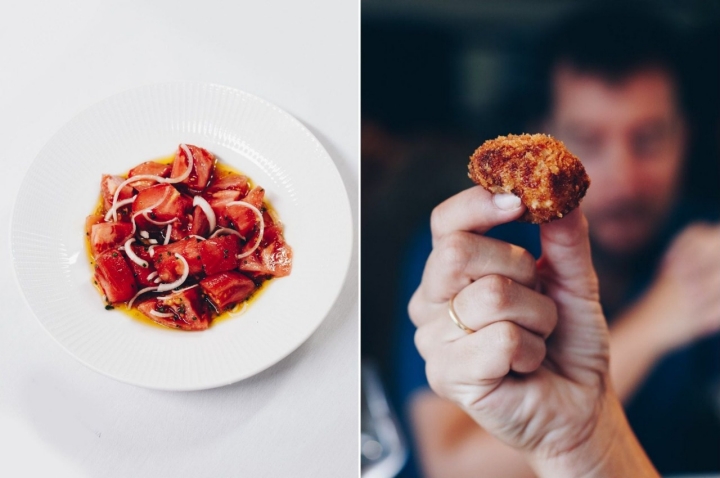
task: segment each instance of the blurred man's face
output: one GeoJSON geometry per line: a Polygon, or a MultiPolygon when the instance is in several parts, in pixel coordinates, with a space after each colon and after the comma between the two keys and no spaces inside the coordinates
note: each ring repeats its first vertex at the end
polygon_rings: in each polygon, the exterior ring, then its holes
{"type": "Polygon", "coordinates": [[[582,206],[590,224],[591,235],[595,243],[608,253],[624,255],[635,253],[648,243],[658,231],[673,205],[679,187],[684,151],[684,126],[678,110],[675,85],[668,73],[655,69],[641,70],[614,84],[594,74],[577,72],[569,67],[560,67],[555,71],[553,113],[550,119],[550,129],[583,163],[592,182],[582,206]]]}

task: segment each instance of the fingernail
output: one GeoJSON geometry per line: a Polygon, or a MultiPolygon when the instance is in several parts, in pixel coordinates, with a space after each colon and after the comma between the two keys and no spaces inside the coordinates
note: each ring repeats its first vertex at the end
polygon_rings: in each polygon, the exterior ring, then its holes
{"type": "Polygon", "coordinates": [[[493,195],[493,200],[495,204],[499,209],[506,210],[510,210],[517,209],[521,204],[521,200],[516,196],[512,194],[506,193],[501,194],[497,194],[493,195]]]}

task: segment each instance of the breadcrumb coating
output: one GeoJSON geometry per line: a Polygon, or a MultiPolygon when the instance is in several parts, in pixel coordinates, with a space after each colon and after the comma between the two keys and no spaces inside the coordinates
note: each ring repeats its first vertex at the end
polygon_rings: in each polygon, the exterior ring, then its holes
{"type": "Polygon", "coordinates": [[[550,136],[542,134],[504,135],[485,142],[470,157],[469,176],[473,181],[493,193],[511,193],[519,197],[527,209],[519,221],[540,224],[561,218],[577,207],[590,184],[590,180],[580,160],[567,150],[562,142],[550,136]]]}

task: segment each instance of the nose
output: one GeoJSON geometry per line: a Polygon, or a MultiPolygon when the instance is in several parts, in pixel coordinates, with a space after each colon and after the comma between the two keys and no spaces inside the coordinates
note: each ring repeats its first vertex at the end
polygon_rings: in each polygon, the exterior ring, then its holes
{"type": "Polygon", "coordinates": [[[617,198],[630,198],[635,196],[643,179],[630,147],[623,142],[617,141],[609,151],[608,171],[606,171],[610,180],[608,185],[612,188],[613,192],[608,191],[609,194],[617,198]]]}

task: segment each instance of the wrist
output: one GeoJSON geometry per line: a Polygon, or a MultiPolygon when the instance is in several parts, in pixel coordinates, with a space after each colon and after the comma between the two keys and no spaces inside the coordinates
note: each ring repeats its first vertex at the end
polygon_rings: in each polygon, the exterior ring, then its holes
{"type": "Polygon", "coordinates": [[[665,318],[669,308],[669,304],[665,304],[656,297],[655,291],[651,291],[648,295],[644,296],[616,321],[615,326],[611,328],[611,333],[627,333],[635,342],[638,338],[642,338],[640,343],[644,345],[653,360],[658,359],[676,347],[677,336],[665,318]]]}
{"type": "Polygon", "coordinates": [[[621,405],[615,393],[610,389],[605,394],[599,403],[599,414],[593,430],[586,439],[570,449],[556,455],[531,457],[530,461],[533,468],[539,477],[607,478],[620,476],[647,477],[659,477],[637,440],[628,423],[621,405]]]}

